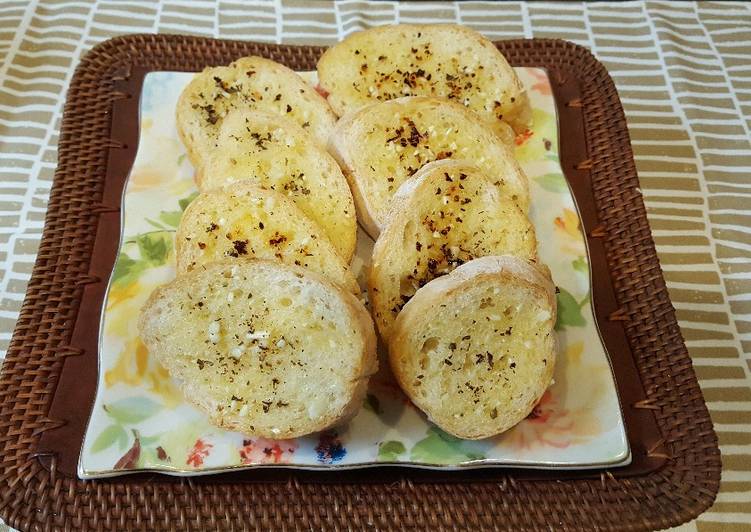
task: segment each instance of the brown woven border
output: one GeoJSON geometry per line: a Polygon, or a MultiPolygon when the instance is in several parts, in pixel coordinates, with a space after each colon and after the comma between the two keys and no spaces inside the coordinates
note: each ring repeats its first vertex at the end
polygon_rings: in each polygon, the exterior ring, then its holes
{"type": "MultiPolygon", "coordinates": [[[[59,378],[81,351],[71,348],[73,335],[94,332],[73,330],[77,319],[88,310],[80,306],[85,291],[102,280],[90,276],[98,257],[93,248],[101,217],[116,214],[120,201],[104,190],[108,166],[120,164],[116,131],[110,132],[113,101],[127,97],[116,85],[134,67],[168,70],[195,70],[207,64],[225,63],[245,54],[264,55],[298,69],[311,69],[322,51],[320,47],[281,46],[177,36],[137,35],[110,40],[94,48],[80,63],[69,90],[58,151],[59,159],[37,261],[0,380],[0,513],[9,525],[22,529],[85,528],[196,528],[201,530],[252,527],[349,528],[460,527],[649,529],[673,526],[693,518],[711,504],[719,487],[720,461],[716,438],[669,300],[659,266],[638,185],[626,124],[614,85],[605,70],[587,50],[567,42],[550,40],[507,40],[497,44],[514,65],[546,66],[560,87],[576,83],[582,98],[572,105],[582,111],[586,157],[564,169],[569,181],[591,182],[592,203],[580,206],[584,227],[605,251],[619,309],[610,318],[626,333],[646,395],[637,407],[654,414],[662,437],[650,451],[664,461],[662,468],[625,478],[605,473],[595,478],[575,478],[561,482],[551,478],[528,479],[504,469],[487,482],[413,482],[407,473],[362,483],[348,475],[328,476],[326,484],[308,475],[285,474],[264,483],[245,482],[234,476],[204,482],[158,478],[83,482],[59,473],[55,453],[38,453],[41,434],[62,428],[63,422],[49,418],[59,378]]],[[[103,247],[112,248],[118,243],[104,242],[103,247]]],[[[90,408],[84,397],[81,408],[90,408]]]]}

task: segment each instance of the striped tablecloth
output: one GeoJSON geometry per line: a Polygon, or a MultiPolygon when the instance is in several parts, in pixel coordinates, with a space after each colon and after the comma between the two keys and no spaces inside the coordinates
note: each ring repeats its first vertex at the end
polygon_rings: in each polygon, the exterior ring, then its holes
{"type": "Polygon", "coordinates": [[[448,3],[229,1],[143,1],[3,0],[0,6],[0,355],[5,353],[24,296],[44,222],[46,204],[55,168],[57,140],[66,87],[82,54],[101,41],[121,33],[150,32],[179,33],[285,43],[327,44],[363,27],[396,22],[456,22],[472,26],[492,39],[556,36],[586,46],[607,66],[618,88],[626,113],[651,227],[678,317],[719,436],[724,465],[720,495],[712,509],[680,529],[706,531],[750,530],[751,524],[751,141],[751,4],[738,2],[701,2],[541,3],[524,4],[480,2],[448,3]]]}

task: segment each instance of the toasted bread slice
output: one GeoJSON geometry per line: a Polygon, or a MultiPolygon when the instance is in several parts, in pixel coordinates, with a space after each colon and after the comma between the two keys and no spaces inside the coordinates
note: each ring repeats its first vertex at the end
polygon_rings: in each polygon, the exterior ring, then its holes
{"type": "Polygon", "coordinates": [[[257,187],[251,183],[243,182],[219,189],[215,189],[199,194],[184,212],[176,236],[176,258],[178,275],[188,272],[203,264],[228,258],[253,258],[277,260],[286,264],[301,266],[317,272],[347,290],[358,295],[360,291],[356,279],[327,237],[293,202],[277,192],[257,187]]]}
{"type": "Polygon", "coordinates": [[[556,318],[555,288],[546,271],[516,257],[507,256],[497,257],[490,256],[473,260],[461,266],[448,275],[432,281],[420,289],[404,308],[395,322],[389,345],[390,363],[398,382],[414,403],[428,415],[429,419],[446,431],[460,438],[481,439],[502,433],[524,419],[533,409],[551,383],[556,358],[557,338],[554,329],[556,318]]]}
{"type": "Polygon", "coordinates": [[[373,324],[363,305],[352,295],[342,291],[315,273],[300,268],[263,260],[241,260],[213,263],[197,269],[154,291],[140,313],[139,332],[150,353],[181,383],[186,398],[207,413],[212,423],[224,428],[267,438],[292,438],[328,428],[353,416],[362,404],[369,376],[377,370],[373,324]]]}
{"type": "Polygon", "coordinates": [[[448,273],[458,266],[475,258],[490,255],[512,255],[533,261],[537,259],[535,231],[530,221],[515,203],[500,196],[498,190],[483,173],[465,161],[438,161],[427,165],[400,187],[392,203],[391,219],[374,246],[368,283],[373,314],[380,333],[386,339],[399,312],[419,288],[435,278],[448,273]]]}
{"type": "Polygon", "coordinates": [[[392,25],[379,27],[355,33],[327,50],[319,60],[317,67],[320,87],[329,93],[328,100],[335,112],[341,116],[375,101],[384,101],[406,96],[433,96],[451,99],[464,105],[475,112],[500,134],[505,133],[505,121],[519,134],[530,126],[532,114],[526,91],[515,72],[494,44],[478,33],[466,27],[455,25],[392,25]]]}
{"type": "Polygon", "coordinates": [[[218,132],[217,141],[219,148],[211,152],[196,177],[200,190],[206,190],[245,180],[276,191],[290,198],[312,220],[317,223],[335,246],[345,262],[349,263],[354,252],[357,227],[355,208],[348,184],[335,160],[312,140],[294,121],[282,116],[261,111],[242,109],[233,109],[228,112],[218,132]]]}
{"type": "Polygon", "coordinates": [[[338,161],[350,183],[358,211],[359,220],[374,239],[386,223],[391,198],[402,183],[427,163],[441,159],[457,159],[470,160],[496,183],[503,195],[512,198],[526,213],[529,203],[529,191],[527,179],[510,149],[471,112],[462,106],[442,99],[425,97],[409,97],[368,106],[340,120],[330,138],[329,150],[338,161]]]}
{"type": "Polygon", "coordinates": [[[268,59],[252,56],[239,59],[227,66],[211,67],[196,75],[183,91],[178,101],[176,112],[176,119],[178,132],[187,149],[188,156],[194,167],[199,168],[206,154],[215,148],[217,132],[229,110],[235,108],[268,111],[291,118],[313,137],[323,147],[337,118],[325,100],[315,89],[289,68],[268,59]]]}

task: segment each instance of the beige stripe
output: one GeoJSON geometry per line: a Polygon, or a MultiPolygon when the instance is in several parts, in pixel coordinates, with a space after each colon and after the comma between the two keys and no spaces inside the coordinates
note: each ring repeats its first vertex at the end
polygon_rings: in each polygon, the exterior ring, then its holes
{"type": "Polygon", "coordinates": [[[717,243],[716,248],[717,252],[717,256],[719,259],[740,258],[751,258],[751,251],[746,250],[735,247],[717,243]]]}
{"type": "Polygon", "coordinates": [[[711,417],[714,423],[724,424],[747,425],[751,425],[751,411],[728,411],[710,410],[711,417]]]}
{"type": "Polygon", "coordinates": [[[665,264],[712,264],[713,260],[711,255],[707,253],[695,252],[659,252],[659,249],[658,252],[661,262],[665,264]]]}
{"type": "Polygon", "coordinates": [[[696,522],[697,532],[748,532],[749,526],[748,522],[744,523],[736,523],[723,521],[721,522],[714,522],[710,520],[711,516],[714,511],[701,517],[696,522]]]}
{"type": "Polygon", "coordinates": [[[702,70],[697,71],[693,70],[690,71],[679,66],[671,66],[667,69],[672,78],[677,80],[678,85],[691,82],[692,84],[705,83],[725,83],[725,78],[720,74],[716,74],[702,70]]]}
{"type": "Polygon", "coordinates": [[[738,197],[727,195],[710,197],[708,201],[709,206],[711,210],[724,209],[731,209],[743,212],[747,212],[749,208],[749,198],[745,197],[738,197]]]}
{"type": "Polygon", "coordinates": [[[706,329],[700,329],[689,327],[682,325],[681,328],[682,333],[686,341],[711,340],[733,340],[734,338],[733,334],[729,332],[706,329]]]}
{"type": "MultiPolygon", "coordinates": [[[[745,379],[746,375],[745,370],[739,366],[717,366],[695,365],[694,369],[701,380],[712,379],[745,379]]],[[[747,442],[751,444],[751,432],[749,433],[741,433],[746,435],[747,442]]],[[[733,435],[738,433],[729,433],[733,435]]],[[[727,444],[731,442],[726,442],[723,444],[727,444]]]]}
{"type": "Polygon", "coordinates": [[[721,491],[726,493],[729,492],[746,492],[751,491],[751,481],[721,481],[721,491]]]}
{"type": "MultiPolygon", "coordinates": [[[[114,15],[97,14],[93,19],[94,24],[105,24],[118,26],[137,27],[143,27],[146,25],[151,26],[151,21],[144,17],[125,17],[114,15]]],[[[190,23],[196,22],[191,19],[190,23]]]]}
{"type": "Polygon", "coordinates": [[[738,455],[725,454],[722,459],[725,469],[740,471],[751,471],[751,454],[736,454],[738,455]]]}
{"type": "MultiPolygon", "coordinates": [[[[741,243],[751,244],[751,232],[747,231],[742,231],[730,229],[718,229],[712,229],[712,235],[717,238],[723,240],[730,240],[741,243]]],[[[748,199],[751,201],[751,198],[748,199]]]]}
{"type": "Polygon", "coordinates": [[[670,190],[693,191],[699,192],[701,189],[700,184],[698,179],[667,177],[656,178],[641,176],[640,181],[641,185],[646,188],[658,190],[670,190]]]}
{"type": "MultiPolygon", "coordinates": [[[[214,18],[215,8],[205,8],[183,4],[164,4],[162,8],[162,14],[178,14],[199,20],[206,17],[214,18]]],[[[253,11],[256,11],[256,6],[253,6],[253,11]]]]}
{"type": "Polygon", "coordinates": [[[751,314],[751,300],[746,301],[731,301],[730,306],[733,313],[738,314],[751,314]]]}
{"type": "Polygon", "coordinates": [[[739,358],[740,356],[738,349],[734,347],[722,346],[707,347],[693,346],[689,346],[688,349],[692,357],[697,358],[697,357],[716,358],[739,358]]]}
{"type": "MultiPolygon", "coordinates": [[[[703,150],[706,149],[712,149],[719,150],[717,149],[732,150],[747,150],[751,149],[751,145],[749,144],[748,140],[741,138],[740,139],[708,137],[699,135],[695,136],[699,148],[703,150]]],[[[749,182],[747,175],[746,177],[746,182],[749,182]]]]}
{"type": "Polygon", "coordinates": [[[644,160],[637,159],[636,165],[639,172],[665,172],[688,173],[697,174],[698,172],[695,164],[688,162],[676,162],[672,161],[644,160]]]}
{"type": "MultiPolygon", "coordinates": [[[[704,396],[706,401],[711,402],[742,401],[751,402],[751,388],[747,387],[725,387],[721,388],[704,388],[703,390],[704,396]]],[[[748,466],[751,468],[751,461],[748,466]]]]}
{"type": "Polygon", "coordinates": [[[702,246],[706,247],[710,246],[710,241],[706,236],[692,235],[685,235],[673,233],[667,235],[654,235],[653,240],[658,247],[661,245],[669,245],[676,246],[674,245],[691,246],[702,246]]]}
{"type": "Polygon", "coordinates": [[[713,304],[724,304],[724,298],[722,292],[715,291],[695,290],[689,290],[670,287],[669,290],[671,300],[675,303],[713,304]]]}
{"type": "MultiPolygon", "coordinates": [[[[157,13],[156,9],[147,3],[126,2],[121,5],[112,3],[103,5],[101,11],[118,16],[121,18],[126,18],[136,14],[140,15],[153,16],[157,13]]],[[[180,8],[186,11],[192,10],[194,8],[184,5],[180,8]]],[[[161,10],[165,11],[170,9],[169,5],[164,5],[161,10]]]]}

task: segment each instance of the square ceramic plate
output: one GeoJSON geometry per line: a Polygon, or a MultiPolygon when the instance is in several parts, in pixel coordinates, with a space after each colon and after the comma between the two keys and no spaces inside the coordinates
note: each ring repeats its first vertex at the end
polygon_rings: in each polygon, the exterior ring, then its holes
{"type": "MultiPolygon", "coordinates": [[[[275,441],[248,437],[214,427],[202,413],[187,403],[165,370],[156,363],[138,337],[136,323],[140,308],[154,288],[174,278],[173,237],[183,211],[196,193],[191,166],[176,132],[174,113],[177,98],[193,74],[155,71],[146,76],[141,96],[139,149],[123,195],[120,251],[109,284],[100,327],[98,390],[81,451],[78,470],[80,478],[97,478],[139,471],[153,471],[179,475],[194,475],[265,466],[282,466],[309,469],[341,469],[389,464],[444,469],[493,466],[578,469],[627,465],[631,458],[611,367],[597,328],[590,303],[589,263],[575,204],[559,164],[557,115],[546,71],[534,68],[516,69],[527,89],[534,109],[534,126],[516,139],[516,154],[529,178],[532,198],[531,217],[537,231],[540,258],[551,267],[558,293],[560,351],[553,384],[529,417],[501,436],[481,441],[465,441],[449,436],[433,425],[407,400],[389,374],[383,356],[380,373],[371,379],[367,400],[354,420],[336,429],[293,440],[275,441]]],[[[352,266],[362,284],[373,241],[360,230],[357,253],[352,266]]],[[[306,75],[313,84],[315,75],[306,75]]]]}

